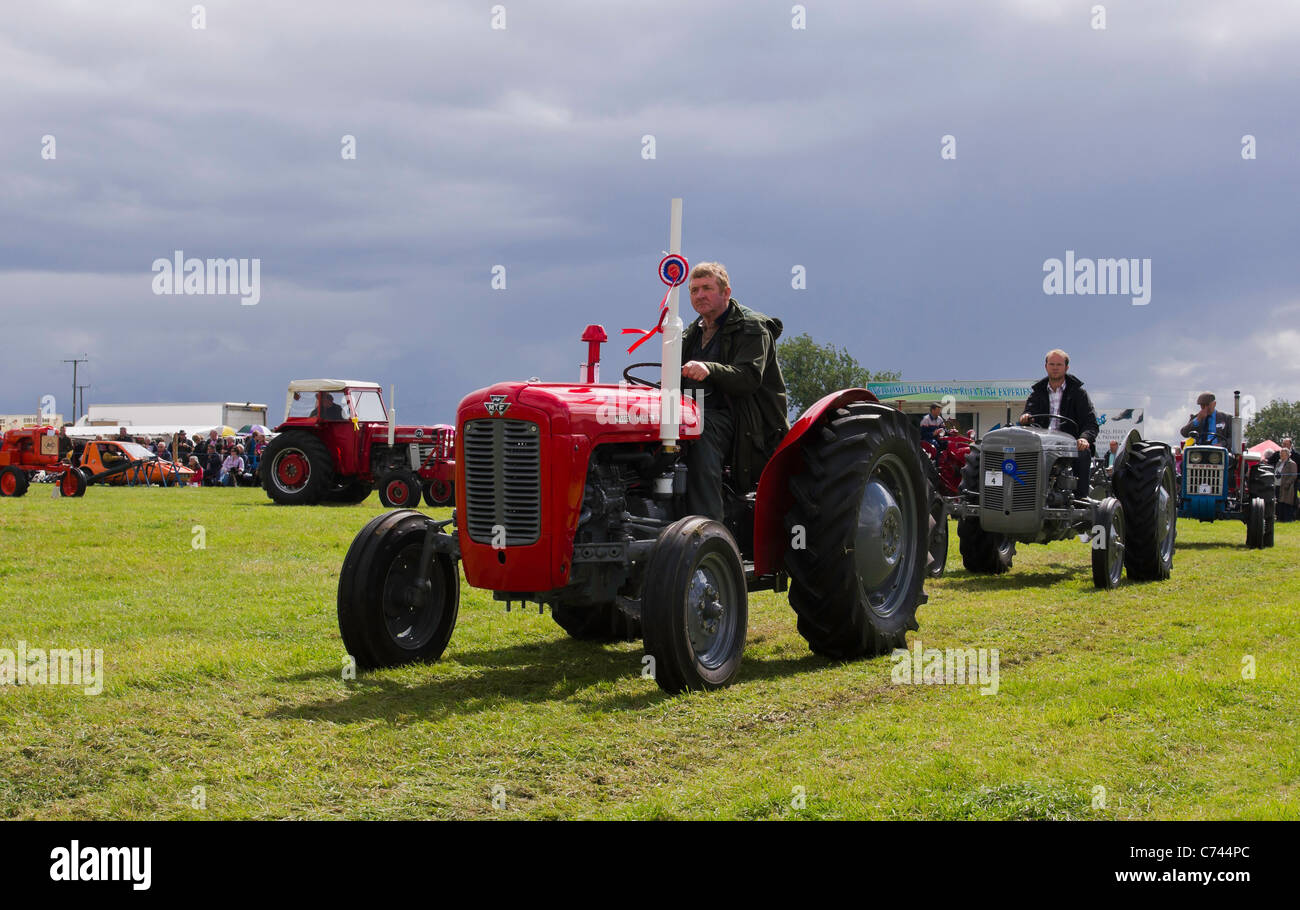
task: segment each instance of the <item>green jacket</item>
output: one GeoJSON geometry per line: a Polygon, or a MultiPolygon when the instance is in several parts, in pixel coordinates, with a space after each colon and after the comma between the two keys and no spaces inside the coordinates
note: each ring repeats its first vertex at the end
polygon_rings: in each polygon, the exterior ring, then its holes
{"type": "MultiPolygon", "coordinates": [[[[726,320],[720,331],[720,362],[705,362],[710,374],[704,383],[725,395],[736,423],[730,461],[737,492],[747,493],[755,486],[762,468],[789,428],[786,388],[776,354],[776,342],[783,328],[781,321],[743,306],[731,297],[726,320]]],[[[702,317],[685,327],[681,350],[689,350],[702,331],[702,317]]],[[[700,386],[684,380],[684,387],[700,386]]]]}

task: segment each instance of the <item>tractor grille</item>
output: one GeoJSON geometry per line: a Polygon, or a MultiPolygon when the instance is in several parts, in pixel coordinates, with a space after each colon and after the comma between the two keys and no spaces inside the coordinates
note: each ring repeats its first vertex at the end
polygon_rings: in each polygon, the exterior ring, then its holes
{"type": "Polygon", "coordinates": [[[1186,487],[1188,495],[1210,495],[1218,498],[1223,495],[1223,481],[1224,471],[1222,465],[1204,464],[1185,464],[1184,469],[1186,476],[1186,487]],[[1200,492],[1202,485],[1209,485],[1209,490],[1208,494],[1200,492]]]}
{"type": "MultiPolygon", "coordinates": [[[[1008,474],[1002,474],[1003,485],[999,487],[981,484],[983,492],[982,507],[991,509],[1005,510],[1005,495],[1008,490],[1011,494],[1011,512],[1034,511],[1038,505],[1037,482],[1037,453],[1028,453],[1032,458],[1016,458],[1022,484],[1008,474]]],[[[1001,473],[1003,460],[1006,456],[1002,454],[987,453],[983,460],[983,470],[1001,473]]]]}
{"type": "Polygon", "coordinates": [[[541,507],[540,433],[538,425],[530,421],[492,418],[470,421],[465,425],[464,441],[466,497],[465,512],[468,531],[471,541],[490,545],[494,544],[494,527],[504,527],[507,547],[535,543],[540,537],[541,507]]]}

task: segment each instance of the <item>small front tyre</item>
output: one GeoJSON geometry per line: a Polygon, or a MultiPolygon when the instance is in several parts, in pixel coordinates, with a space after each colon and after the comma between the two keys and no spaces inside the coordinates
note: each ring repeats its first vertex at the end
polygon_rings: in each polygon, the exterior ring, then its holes
{"type": "Polygon", "coordinates": [[[646,653],[653,658],[652,670],[659,686],[668,693],[718,688],[728,684],[739,670],[747,629],[747,588],[739,550],[729,531],[719,522],[699,516],[688,516],[663,529],[647,562],[642,592],[642,624],[646,653]]]}
{"type": "Polygon", "coordinates": [[[382,513],[367,524],[352,542],[340,572],[337,603],[339,626],[345,648],[362,669],[438,660],[447,647],[458,616],[460,574],[450,554],[434,552],[423,586],[419,585],[419,567],[426,535],[439,533],[430,518],[411,509],[382,513]]]}
{"type": "Polygon", "coordinates": [[[1092,541],[1091,561],[1094,587],[1101,589],[1115,589],[1121,581],[1124,566],[1125,536],[1124,511],[1120,501],[1109,496],[1098,506],[1096,523],[1100,531],[1092,541]]]}

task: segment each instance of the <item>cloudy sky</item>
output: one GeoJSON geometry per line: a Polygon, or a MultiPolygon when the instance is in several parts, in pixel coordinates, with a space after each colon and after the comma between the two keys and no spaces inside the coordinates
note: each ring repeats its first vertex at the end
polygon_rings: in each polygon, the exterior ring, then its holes
{"type": "MultiPolygon", "coordinates": [[[[670,197],[683,196],[685,255],[725,262],[740,302],[782,318],[787,332],[845,345],[865,365],[920,380],[1038,377],[1045,349],[1061,345],[1101,406],[1147,406],[1150,435],[1169,439],[1200,390],[1300,398],[1300,287],[1295,246],[1300,219],[1300,5],[1292,2],[1105,2],[1103,30],[1093,1],[808,2],[802,29],[789,1],[514,0],[475,2],[317,0],[309,5],[258,0],[66,2],[7,4],[0,37],[0,414],[29,411],[48,393],[70,414],[71,358],[88,354],[86,402],[262,400],[278,420],[288,379],[329,375],[396,383],[402,421],[450,421],[461,396],[501,378],[577,378],[582,326],[597,321],[610,330],[654,324],[670,197]],[[151,264],[178,251],[192,257],[261,259],[261,301],[242,307],[237,296],[155,296],[151,264]],[[1124,295],[1048,296],[1043,289],[1045,260],[1075,257],[1151,259],[1151,302],[1140,307],[1124,295]],[[791,288],[793,266],[806,268],[806,290],[791,288]],[[491,287],[496,265],[505,266],[506,289],[491,287]],[[355,158],[343,157],[343,136],[355,136],[355,158]]],[[[620,345],[606,345],[607,378],[630,361],[620,345]]]]}

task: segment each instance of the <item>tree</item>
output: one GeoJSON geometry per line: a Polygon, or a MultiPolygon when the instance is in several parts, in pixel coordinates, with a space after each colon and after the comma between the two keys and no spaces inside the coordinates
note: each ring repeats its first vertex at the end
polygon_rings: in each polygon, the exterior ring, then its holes
{"type": "Polygon", "coordinates": [[[1293,402],[1275,399],[1266,406],[1258,410],[1247,426],[1245,432],[1247,444],[1252,446],[1267,439],[1280,442],[1283,437],[1300,438],[1300,400],[1293,402]]]}
{"type": "Polygon", "coordinates": [[[792,415],[800,413],[825,395],[840,389],[865,387],[868,381],[898,381],[901,374],[894,371],[873,372],[863,367],[844,347],[836,348],[833,344],[820,345],[805,333],[778,343],[777,354],[787,389],[788,404],[792,415]]]}

